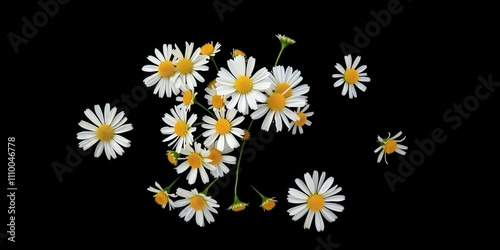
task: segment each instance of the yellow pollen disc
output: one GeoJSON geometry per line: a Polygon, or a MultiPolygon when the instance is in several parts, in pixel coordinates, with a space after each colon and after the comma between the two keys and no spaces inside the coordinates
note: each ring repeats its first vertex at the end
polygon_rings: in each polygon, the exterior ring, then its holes
{"type": "Polygon", "coordinates": [[[304,125],[307,121],[307,117],[305,113],[301,112],[297,113],[297,115],[298,115],[300,119],[296,121],[294,121],[295,125],[300,126],[300,127],[304,125]]]}
{"type": "Polygon", "coordinates": [[[248,93],[252,88],[253,87],[253,83],[251,79],[247,76],[241,76],[236,79],[235,84],[234,83],[235,88],[239,93],[244,94],[248,93]]]}
{"type": "Polygon", "coordinates": [[[168,154],[167,156],[168,160],[171,164],[175,166],[176,164],[177,166],[177,161],[173,155],[172,154],[168,154]]]}
{"type": "Polygon", "coordinates": [[[216,122],[215,127],[215,129],[218,134],[223,135],[224,135],[230,132],[231,127],[230,123],[227,119],[223,118],[221,118],[216,122]]]}
{"type": "Polygon", "coordinates": [[[169,196],[162,191],[158,192],[155,196],[154,195],[155,201],[158,205],[162,205],[162,206],[167,204],[169,200],[168,197],[169,196]]]}
{"type": "Polygon", "coordinates": [[[187,124],[183,121],[177,121],[175,125],[174,126],[174,131],[177,136],[182,137],[188,134],[188,129],[187,124]]]}
{"type": "Polygon", "coordinates": [[[215,165],[221,162],[222,158],[222,152],[214,148],[212,148],[211,150],[210,148],[210,153],[208,157],[207,158],[211,159],[211,162],[209,162],[213,165],[215,165]]]}
{"type": "Polygon", "coordinates": [[[111,140],[114,136],[114,129],[107,124],[103,124],[99,126],[96,131],[96,136],[99,140],[104,141],[106,142],[111,140]]]}
{"type": "Polygon", "coordinates": [[[189,59],[186,58],[182,59],[178,62],[177,67],[178,71],[182,74],[186,74],[191,73],[191,72],[193,68],[193,62],[189,59]]]}
{"type": "Polygon", "coordinates": [[[235,49],[234,52],[235,55],[240,55],[245,57],[246,55],[244,52],[238,49],[235,49]]]}
{"type": "Polygon", "coordinates": [[[323,196],[322,196],[318,194],[313,194],[312,197],[311,195],[307,201],[307,205],[311,211],[316,212],[316,211],[320,211],[324,206],[325,201],[324,200],[323,196]]]}
{"type": "Polygon", "coordinates": [[[237,212],[244,210],[246,207],[245,205],[239,204],[237,205],[236,205],[232,207],[232,211],[237,212]]]}
{"type": "Polygon", "coordinates": [[[274,200],[270,199],[268,200],[263,204],[262,205],[263,208],[268,211],[272,210],[276,205],[276,202],[274,200]]]}
{"type": "Polygon", "coordinates": [[[392,139],[389,139],[386,143],[384,149],[387,154],[391,154],[391,153],[395,152],[395,151],[397,147],[397,142],[392,139]]]}
{"type": "Polygon", "coordinates": [[[224,106],[224,102],[223,98],[219,95],[216,95],[212,96],[212,104],[214,108],[219,109],[223,107],[224,106]]]}
{"type": "Polygon", "coordinates": [[[162,61],[158,67],[158,72],[161,77],[167,78],[173,75],[174,73],[175,68],[172,62],[168,61],[162,61]]]}
{"type": "Polygon", "coordinates": [[[207,87],[211,88],[215,88],[216,86],[215,87],[216,81],[214,78],[213,80],[212,80],[208,83],[207,87]]]}
{"type": "Polygon", "coordinates": [[[289,84],[287,83],[280,83],[276,86],[275,91],[277,93],[281,93],[286,98],[290,97],[292,94],[292,89],[291,89],[289,84]]]}
{"type": "Polygon", "coordinates": [[[196,195],[190,199],[190,204],[193,209],[198,210],[202,210],[204,209],[206,205],[206,201],[205,200],[202,196],[196,195]]]}
{"type": "Polygon", "coordinates": [[[201,167],[203,163],[203,159],[202,158],[199,154],[195,153],[191,153],[188,157],[187,160],[189,164],[192,168],[196,168],[196,169],[201,167]]]}
{"type": "Polygon", "coordinates": [[[268,105],[271,110],[276,111],[280,111],[284,109],[286,101],[284,96],[280,93],[274,93],[268,97],[268,105]]]}
{"type": "Polygon", "coordinates": [[[347,83],[351,84],[355,84],[358,81],[359,75],[358,71],[352,68],[348,69],[347,69],[344,74],[344,79],[347,83]]]}
{"type": "Polygon", "coordinates": [[[244,132],[242,139],[244,140],[248,140],[250,137],[251,136],[249,131],[246,129],[243,130],[244,132]]]}
{"type": "Polygon", "coordinates": [[[205,55],[210,56],[214,51],[214,47],[211,43],[207,43],[201,47],[201,49],[200,53],[203,55],[205,55]]]}
{"type": "Polygon", "coordinates": [[[183,95],[183,101],[184,105],[190,105],[192,103],[193,97],[193,92],[191,90],[187,90],[183,95]]]}

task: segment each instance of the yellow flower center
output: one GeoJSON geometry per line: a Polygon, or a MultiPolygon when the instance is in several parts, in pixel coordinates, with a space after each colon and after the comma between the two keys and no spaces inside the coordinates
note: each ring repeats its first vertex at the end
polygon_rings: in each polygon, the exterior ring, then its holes
{"type": "Polygon", "coordinates": [[[223,107],[224,105],[224,101],[222,97],[223,96],[217,95],[213,95],[212,98],[212,104],[214,108],[219,109],[223,107]]]}
{"type": "Polygon", "coordinates": [[[167,154],[168,161],[173,165],[176,166],[177,164],[177,159],[172,155],[174,154],[167,154]]]}
{"type": "Polygon", "coordinates": [[[270,95],[268,99],[268,104],[269,108],[273,111],[280,111],[284,109],[286,101],[284,96],[280,93],[274,93],[270,95]]]}
{"type": "Polygon", "coordinates": [[[193,68],[193,63],[190,59],[186,58],[183,58],[185,59],[182,59],[178,62],[177,67],[178,71],[182,74],[186,74],[191,73],[191,72],[193,68]]]}
{"type": "Polygon", "coordinates": [[[314,194],[310,196],[307,201],[307,205],[310,210],[314,212],[319,211],[324,207],[324,203],[325,203],[323,196],[322,196],[318,194],[314,194]]]}
{"type": "Polygon", "coordinates": [[[223,118],[221,118],[216,122],[215,127],[215,129],[218,134],[223,135],[224,135],[230,132],[231,127],[230,123],[227,119],[223,118]]]}
{"type": "Polygon", "coordinates": [[[276,206],[276,202],[274,200],[270,199],[269,199],[263,203],[262,206],[266,211],[270,211],[271,210],[276,206]]]}
{"type": "Polygon", "coordinates": [[[199,154],[195,153],[191,153],[188,157],[187,160],[190,166],[193,168],[197,169],[201,167],[203,163],[203,159],[202,158],[199,154]]]}
{"type": "Polygon", "coordinates": [[[251,136],[249,131],[246,129],[243,130],[244,133],[242,139],[244,140],[248,140],[250,137],[251,136]]]}
{"type": "Polygon", "coordinates": [[[198,195],[194,195],[190,200],[190,204],[193,209],[198,210],[202,210],[204,209],[206,205],[206,201],[205,200],[202,196],[198,195]]]}
{"type": "Polygon", "coordinates": [[[158,67],[158,72],[160,76],[166,78],[171,77],[174,73],[175,68],[172,62],[168,61],[162,61],[158,67]]]}
{"type": "Polygon", "coordinates": [[[164,193],[166,192],[161,191],[160,192],[156,192],[158,193],[154,196],[155,201],[158,205],[162,205],[162,206],[167,204],[169,200],[168,195],[164,193]]]}
{"type": "Polygon", "coordinates": [[[358,81],[359,75],[358,71],[352,68],[348,69],[347,69],[344,74],[344,79],[347,83],[351,84],[355,84],[358,81]]]}
{"type": "Polygon", "coordinates": [[[237,205],[233,205],[231,209],[233,210],[231,211],[237,212],[242,211],[247,207],[243,204],[235,204],[237,205]]]}
{"type": "Polygon", "coordinates": [[[114,129],[110,126],[107,124],[103,124],[99,126],[96,131],[96,137],[100,140],[106,142],[111,140],[114,136],[114,129]]]}
{"type": "Polygon", "coordinates": [[[397,142],[392,139],[389,139],[386,143],[384,149],[387,154],[391,154],[391,153],[395,152],[395,151],[397,147],[397,142]]]}
{"type": "Polygon", "coordinates": [[[297,115],[298,115],[300,119],[296,121],[294,121],[295,125],[299,126],[300,127],[304,125],[307,121],[307,117],[305,113],[303,112],[298,112],[297,115]]]}
{"type": "Polygon", "coordinates": [[[239,93],[244,94],[248,93],[252,88],[253,87],[253,83],[251,79],[247,76],[241,76],[237,78],[235,82],[235,88],[239,93]]]}
{"type": "Polygon", "coordinates": [[[187,90],[183,95],[183,104],[186,105],[190,105],[192,103],[193,97],[193,92],[191,90],[187,90]]]}
{"type": "Polygon", "coordinates": [[[281,93],[286,98],[290,97],[292,94],[292,89],[291,89],[289,84],[287,83],[280,83],[276,86],[275,91],[277,93],[281,93]]]}
{"type": "Polygon", "coordinates": [[[222,152],[214,148],[212,148],[211,150],[210,148],[210,153],[208,157],[207,158],[211,159],[211,162],[210,162],[212,165],[216,165],[221,162],[222,158],[222,152]]]}
{"type": "Polygon", "coordinates": [[[182,137],[186,135],[187,135],[188,131],[188,127],[186,123],[187,122],[181,121],[177,121],[175,125],[174,126],[174,131],[177,136],[182,137]]]}
{"type": "Polygon", "coordinates": [[[234,53],[234,56],[240,55],[244,57],[247,55],[242,51],[238,49],[235,49],[233,53],[234,53]]]}
{"type": "Polygon", "coordinates": [[[203,55],[205,55],[210,56],[214,51],[214,47],[211,43],[207,43],[201,47],[201,49],[200,53],[203,55]]]}

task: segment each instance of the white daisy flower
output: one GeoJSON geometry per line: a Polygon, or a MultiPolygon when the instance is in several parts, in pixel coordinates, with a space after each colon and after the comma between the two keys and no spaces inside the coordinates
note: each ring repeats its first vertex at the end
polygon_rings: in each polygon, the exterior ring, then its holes
{"type": "Polygon", "coordinates": [[[193,90],[197,85],[197,81],[202,83],[206,80],[202,76],[198,71],[208,71],[209,67],[206,65],[209,61],[209,56],[204,55],[200,54],[200,50],[199,46],[195,51],[193,51],[194,43],[185,42],[185,50],[184,55],[176,44],[175,46],[176,48],[173,53],[174,55],[174,64],[176,68],[179,73],[180,84],[187,85],[187,88],[193,90]]]}
{"type": "Polygon", "coordinates": [[[332,77],[335,78],[340,78],[334,83],[334,87],[338,87],[343,85],[342,94],[344,97],[348,93],[350,99],[357,97],[355,86],[360,90],[364,92],[368,88],[361,82],[370,82],[370,79],[364,71],[366,70],[367,66],[363,65],[356,69],[360,61],[361,57],[357,56],[354,62],[352,64],[352,58],[350,54],[344,57],[346,65],[345,70],[338,62],[334,67],[342,74],[333,74],[332,77]]]}
{"type": "Polygon", "coordinates": [[[127,132],[133,129],[132,124],[124,124],[127,120],[123,111],[116,114],[117,110],[117,107],[110,108],[110,104],[106,102],[104,109],[104,113],[99,105],[95,105],[94,108],[95,113],[88,109],[84,111],[85,116],[94,124],[81,120],[78,125],[88,131],[77,132],[77,139],[83,140],[79,142],[79,147],[86,151],[96,143],[98,143],[95,149],[94,155],[97,159],[104,151],[108,160],[112,158],[115,159],[117,154],[121,156],[124,152],[123,147],[127,148],[131,146],[130,141],[121,135],[120,134],[127,132]]]}
{"type": "Polygon", "coordinates": [[[221,109],[225,108],[226,103],[226,99],[225,96],[219,95],[217,94],[215,81],[213,81],[215,85],[210,85],[205,88],[206,93],[204,97],[209,105],[209,109],[215,109],[213,110],[221,109]]]}
{"type": "Polygon", "coordinates": [[[252,56],[246,61],[244,56],[238,55],[233,59],[229,59],[227,63],[229,70],[222,68],[219,70],[217,78],[216,77],[217,85],[216,89],[218,95],[223,95],[227,97],[229,101],[226,105],[228,109],[233,109],[237,106],[237,110],[244,115],[249,114],[249,108],[253,110],[257,109],[257,102],[266,102],[266,97],[263,92],[271,86],[271,82],[268,77],[270,73],[265,67],[262,68],[252,75],[255,65],[255,60],[252,56]]]}
{"type": "Polygon", "coordinates": [[[180,154],[186,156],[178,158],[178,160],[186,160],[175,168],[178,174],[185,172],[189,168],[191,169],[186,178],[191,185],[195,183],[199,172],[203,184],[209,182],[209,177],[205,169],[212,171],[217,169],[211,164],[211,160],[209,157],[211,151],[202,148],[202,144],[195,141],[194,144],[194,148],[190,145],[186,145],[185,148],[181,149],[180,154]]]}
{"type": "Polygon", "coordinates": [[[216,140],[213,144],[208,147],[209,153],[208,158],[212,160],[211,161],[210,164],[214,166],[216,170],[210,171],[210,172],[214,178],[222,177],[230,171],[230,170],[226,164],[236,164],[236,157],[228,154],[235,150],[231,148],[227,145],[226,144],[224,150],[219,150],[216,148],[217,142],[216,140]]]}
{"type": "Polygon", "coordinates": [[[198,93],[193,90],[189,89],[184,85],[181,86],[182,95],[176,97],[176,101],[180,102],[180,106],[188,111],[190,111],[191,107],[195,102],[195,99],[197,94],[198,93]]]}
{"type": "Polygon", "coordinates": [[[191,114],[188,120],[188,111],[178,105],[170,109],[171,114],[166,113],[162,119],[168,126],[162,127],[160,130],[161,134],[170,135],[162,141],[164,142],[171,141],[168,145],[169,147],[173,145],[176,152],[178,152],[187,145],[191,145],[194,141],[193,134],[196,130],[196,127],[192,127],[197,118],[197,114],[191,114]]]}
{"type": "Polygon", "coordinates": [[[314,170],[312,176],[308,173],[304,174],[305,183],[300,179],[295,179],[295,182],[300,189],[291,188],[289,189],[287,199],[289,203],[295,204],[299,204],[287,210],[290,216],[292,216],[292,220],[297,221],[305,215],[304,229],[310,229],[311,225],[314,219],[316,229],[318,232],[323,231],[325,226],[324,223],[323,218],[330,222],[336,221],[337,216],[331,211],[340,212],[344,210],[343,206],[336,203],[345,200],[345,195],[335,195],[343,189],[337,185],[333,186],[334,178],[330,177],[325,180],[326,176],[326,172],[322,172],[321,176],[318,176],[318,171],[314,170]]]}
{"type": "Polygon", "coordinates": [[[179,218],[184,218],[185,222],[190,221],[195,215],[197,225],[201,227],[205,226],[205,219],[209,224],[215,220],[212,213],[218,214],[216,208],[220,207],[216,200],[207,195],[203,193],[198,193],[197,189],[193,189],[190,191],[180,188],[178,188],[176,192],[177,195],[183,198],[176,201],[177,208],[184,207],[179,214],[179,218]]]}
{"type": "Polygon", "coordinates": [[[168,203],[169,208],[169,212],[171,209],[176,208],[175,201],[174,201],[169,198],[174,197],[178,197],[176,196],[178,195],[169,193],[169,191],[164,188],[162,188],[158,182],[155,182],[155,184],[156,188],[152,187],[151,186],[146,189],[149,191],[155,193],[154,197],[155,201],[159,206],[160,204],[164,210],[168,203]]]}
{"type": "Polygon", "coordinates": [[[172,96],[172,92],[175,95],[179,94],[180,91],[179,86],[180,85],[177,79],[179,75],[179,72],[177,72],[172,60],[173,54],[173,50],[172,45],[168,44],[163,44],[163,52],[155,48],[155,56],[150,55],[146,58],[154,64],[149,64],[142,67],[143,72],[155,72],[143,80],[143,81],[146,86],[149,87],[156,85],[153,93],[158,95],[161,99],[165,94],[168,98],[172,96]]]}
{"type": "Polygon", "coordinates": [[[379,136],[377,136],[377,142],[381,145],[375,149],[374,153],[380,152],[377,159],[377,163],[381,163],[382,157],[384,157],[385,163],[388,164],[386,159],[386,155],[389,154],[393,154],[391,153],[396,152],[401,155],[405,155],[406,154],[405,150],[409,149],[408,148],[407,146],[399,144],[399,142],[403,141],[406,137],[402,137],[404,138],[398,140],[397,138],[402,135],[401,131],[395,135],[391,137],[389,132],[388,137],[384,139],[379,136]]]}
{"type": "Polygon", "coordinates": [[[211,42],[207,43],[201,47],[200,54],[208,56],[213,57],[220,51],[221,44],[218,42],[217,41],[214,47],[212,40],[211,42]]]}
{"type": "Polygon", "coordinates": [[[265,115],[264,121],[262,122],[261,129],[268,131],[273,121],[275,121],[276,131],[281,131],[282,127],[282,121],[290,129],[290,121],[296,121],[301,118],[296,113],[289,109],[293,107],[304,107],[307,103],[307,96],[304,95],[309,92],[309,85],[300,84],[303,79],[299,70],[295,70],[291,67],[284,68],[282,65],[273,67],[271,76],[269,76],[271,83],[270,88],[266,89],[267,99],[265,103],[259,104],[257,106],[258,108],[251,114],[251,118],[255,120],[260,118],[265,115]]]}
{"type": "Polygon", "coordinates": [[[303,134],[303,126],[305,125],[310,126],[313,122],[307,118],[310,117],[315,113],[313,112],[306,112],[310,106],[308,103],[306,106],[302,108],[298,108],[296,112],[300,119],[295,121],[291,121],[288,127],[289,127],[289,131],[292,130],[292,134],[295,135],[297,131],[298,130],[300,134],[303,134]]]}
{"type": "Polygon", "coordinates": [[[204,115],[203,120],[205,123],[201,125],[205,130],[202,135],[205,137],[207,137],[204,142],[205,145],[211,145],[217,140],[216,148],[221,151],[225,148],[226,145],[233,149],[239,147],[239,143],[235,136],[242,138],[244,133],[243,129],[236,127],[244,121],[244,116],[240,116],[235,118],[238,111],[234,109],[220,109],[218,110],[213,110],[217,120],[209,116],[204,115]]]}

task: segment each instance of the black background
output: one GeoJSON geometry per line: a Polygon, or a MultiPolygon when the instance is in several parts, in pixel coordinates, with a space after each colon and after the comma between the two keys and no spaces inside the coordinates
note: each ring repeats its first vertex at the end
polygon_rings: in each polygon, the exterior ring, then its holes
{"type": "MultiPolygon", "coordinates": [[[[357,46],[355,26],[363,30],[376,19],[369,13],[387,10],[389,0],[364,3],[358,1],[308,2],[275,1],[269,2],[216,0],[200,3],[189,1],[146,1],[109,4],[81,1],[59,4],[59,8],[16,53],[8,38],[10,34],[22,35],[23,17],[30,19],[42,10],[37,1],[6,1],[2,8],[4,41],[3,45],[4,125],[6,137],[16,137],[16,244],[1,238],[0,248],[30,245],[57,248],[148,245],[166,248],[182,247],[188,249],[213,248],[224,249],[244,247],[267,249],[285,248],[322,249],[322,242],[336,243],[339,249],[383,248],[394,249],[467,246],[475,249],[495,244],[493,214],[498,187],[495,173],[498,167],[498,87],[469,112],[470,116],[462,119],[460,124],[443,120],[443,113],[466,100],[473,100],[480,76],[498,82],[498,8],[486,1],[437,5],[420,1],[400,0],[400,13],[393,14],[385,27],[381,27],[360,50],[361,64],[368,65],[367,72],[371,79],[366,92],[359,92],[355,100],[341,95],[341,88],[333,88],[334,63],[344,64],[341,43],[357,46]],[[161,119],[175,102],[173,98],[160,98],[144,86],[142,80],[148,75],[140,69],[149,62],[146,58],[164,43],[183,46],[186,41],[199,46],[211,41],[222,43],[221,52],[215,56],[219,66],[224,67],[232,49],[237,48],[256,58],[257,67],[272,68],[280,47],[276,34],[284,34],[298,41],[284,51],[279,63],[301,71],[305,83],[311,87],[308,97],[312,123],[301,136],[286,132],[261,134],[261,149],[256,149],[256,157],[242,162],[238,194],[241,200],[251,203],[247,210],[237,213],[225,210],[232,203],[234,176],[227,177],[214,196],[221,206],[214,222],[200,229],[194,221],[187,223],[178,217],[179,210],[169,211],[156,205],[148,189],[156,180],[165,187],[177,176],[165,156],[167,145],[159,129],[165,125],[161,119]],[[285,211],[292,206],[286,200],[288,188],[295,187],[294,179],[314,170],[325,171],[342,188],[344,210],[333,223],[327,223],[324,232],[303,229],[304,217],[295,223],[285,211]],[[124,136],[133,142],[122,156],[112,160],[92,157],[93,150],[67,160],[68,150],[78,150],[79,120],[86,120],[84,109],[117,101],[135,128],[124,136]],[[389,171],[398,175],[399,160],[395,154],[388,157],[389,165],[376,163],[376,137],[403,131],[408,149],[405,159],[418,149],[416,142],[431,138],[434,129],[443,129],[446,138],[392,191],[383,175],[389,171]],[[261,192],[278,200],[275,210],[265,212],[259,207],[260,199],[249,185],[255,185],[261,192]],[[52,167],[58,163],[72,167],[72,172],[64,173],[60,182],[52,167]],[[129,95],[135,106],[127,106],[121,95],[129,95]],[[214,3],[228,8],[217,12],[214,3]]],[[[7,198],[4,203],[2,225],[9,223],[7,198]]],[[[208,81],[215,76],[215,71],[201,73],[208,81]]],[[[176,186],[188,188],[188,183],[181,179],[176,186]]]]}

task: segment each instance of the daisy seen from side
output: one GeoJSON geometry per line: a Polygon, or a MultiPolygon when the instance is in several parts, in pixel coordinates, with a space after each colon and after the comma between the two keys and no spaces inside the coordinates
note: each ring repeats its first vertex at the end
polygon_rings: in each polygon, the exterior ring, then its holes
{"type": "Polygon", "coordinates": [[[299,134],[303,134],[304,132],[303,127],[305,126],[309,126],[313,123],[312,122],[309,118],[310,117],[315,113],[313,112],[307,112],[310,106],[310,104],[308,104],[302,108],[298,108],[296,111],[297,116],[298,114],[299,119],[295,121],[291,121],[288,127],[290,132],[291,129],[293,135],[295,135],[296,134],[298,129],[299,134]]]}
{"type": "Polygon", "coordinates": [[[402,135],[402,131],[399,131],[397,134],[391,137],[391,133],[388,133],[388,137],[384,139],[379,136],[377,136],[377,142],[379,143],[379,147],[375,149],[374,153],[379,153],[377,160],[377,164],[381,162],[382,158],[384,158],[385,163],[388,164],[387,159],[387,154],[391,154],[395,152],[401,155],[405,155],[408,148],[406,145],[399,144],[407,137],[405,136],[400,139],[396,139],[398,138],[402,135]]]}
{"type": "Polygon", "coordinates": [[[230,170],[226,164],[236,164],[236,157],[229,154],[235,150],[226,145],[225,144],[224,150],[220,150],[216,148],[217,142],[216,140],[215,142],[207,147],[210,153],[207,157],[211,160],[210,164],[214,166],[215,170],[210,171],[211,175],[215,178],[222,177],[230,171],[230,170]]]}
{"type": "Polygon", "coordinates": [[[156,188],[151,186],[146,189],[149,191],[155,193],[154,197],[155,201],[158,205],[161,205],[163,209],[168,205],[169,207],[169,211],[175,208],[176,208],[175,201],[171,200],[171,198],[174,198],[178,196],[174,193],[170,193],[170,187],[164,188],[162,188],[160,184],[156,181],[155,184],[156,188]]]}

